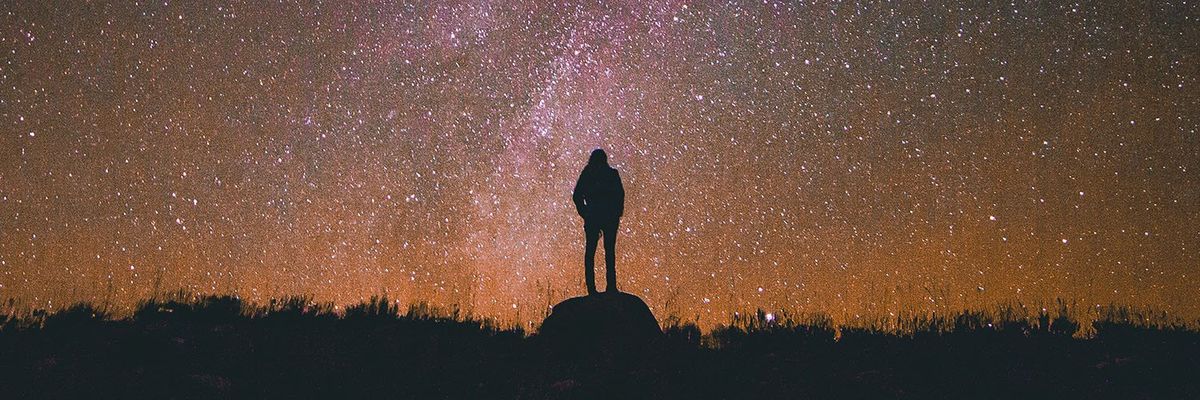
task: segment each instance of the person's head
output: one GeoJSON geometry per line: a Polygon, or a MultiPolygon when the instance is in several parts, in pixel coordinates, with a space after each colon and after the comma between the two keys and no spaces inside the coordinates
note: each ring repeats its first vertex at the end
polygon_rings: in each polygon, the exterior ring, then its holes
{"type": "Polygon", "coordinates": [[[588,163],[589,166],[607,166],[607,154],[601,149],[594,149],[591,153],[588,163]]]}

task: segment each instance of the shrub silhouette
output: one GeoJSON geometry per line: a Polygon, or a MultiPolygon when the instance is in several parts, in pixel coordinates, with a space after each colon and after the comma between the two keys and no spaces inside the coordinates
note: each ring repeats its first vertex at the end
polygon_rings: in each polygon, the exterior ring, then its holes
{"type": "Polygon", "coordinates": [[[149,299],[138,304],[133,313],[131,318],[135,321],[143,323],[152,323],[173,320],[189,321],[195,323],[231,323],[243,317],[245,311],[243,302],[238,298],[231,296],[207,296],[191,299],[186,294],[181,292],[164,299],[149,299]]]}
{"type": "Polygon", "coordinates": [[[390,300],[385,296],[379,297],[373,296],[368,301],[347,307],[344,314],[344,319],[349,320],[393,320],[399,318],[399,306],[390,300]]]}
{"type": "Polygon", "coordinates": [[[96,309],[92,305],[84,303],[77,303],[59,311],[45,316],[43,324],[44,329],[55,330],[90,329],[92,326],[101,324],[109,317],[105,311],[96,309]]]}
{"type": "Polygon", "coordinates": [[[736,313],[728,322],[705,333],[694,323],[666,317],[663,348],[656,352],[632,354],[626,363],[604,364],[551,357],[520,329],[473,318],[456,306],[441,308],[418,302],[403,310],[397,301],[380,296],[339,310],[306,296],[294,296],[257,305],[229,296],[190,296],[178,293],[143,302],[124,319],[87,304],[76,304],[55,312],[9,310],[0,337],[0,391],[7,398],[364,398],[561,398],[565,397],[764,398],[1194,398],[1200,387],[1193,373],[1200,368],[1200,337],[1195,324],[1156,311],[1116,306],[1089,308],[1095,322],[1082,322],[1070,316],[1081,311],[1065,301],[1047,308],[1016,304],[991,310],[928,314],[900,313],[896,317],[837,322],[828,314],[736,313]]]}

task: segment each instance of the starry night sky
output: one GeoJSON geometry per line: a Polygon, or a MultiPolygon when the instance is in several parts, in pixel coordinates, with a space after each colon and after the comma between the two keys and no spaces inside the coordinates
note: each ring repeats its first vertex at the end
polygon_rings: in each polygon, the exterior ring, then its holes
{"type": "Polygon", "coordinates": [[[620,288],[643,297],[660,318],[675,315],[707,325],[755,308],[829,313],[838,318],[990,307],[1007,301],[1040,304],[1061,298],[1087,305],[1116,303],[1150,307],[1188,318],[1200,317],[1200,135],[1200,7],[1194,2],[941,2],[621,1],[465,1],[417,2],[3,2],[0,11],[0,298],[42,308],[81,300],[122,305],[165,292],[234,293],[253,301],[301,293],[343,305],[384,293],[405,303],[423,300],[509,321],[538,321],[547,305],[583,293],[583,229],[569,196],[591,149],[604,147],[624,180],[628,200],[617,246],[620,288]]]}

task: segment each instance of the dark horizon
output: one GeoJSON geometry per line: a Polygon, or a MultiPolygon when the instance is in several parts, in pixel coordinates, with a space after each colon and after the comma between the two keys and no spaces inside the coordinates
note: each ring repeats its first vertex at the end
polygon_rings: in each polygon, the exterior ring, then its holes
{"type": "Polygon", "coordinates": [[[365,397],[412,398],[954,398],[1191,398],[1200,388],[1200,381],[1191,378],[1200,362],[1200,331],[1145,324],[1157,316],[1127,309],[1112,310],[1083,341],[1073,337],[1080,330],[1063,308],[1040,311],[1032,319],[1012,318],[1011,312],[951,314],[932,319],[908,321],[910,330],[899,335],[885,327],[838,328],[825,316],[771,318],[768,314],[744,315],[709,333],[692,324],[674,323],[642,333],[624,331],[625,335],[591,334],[599,325],[570,315],[605,301],[639,301],[627,294],[601,293],[559,303],[545,324],[533,336],[446,310],[416,307],[405,310],[386,298],[373,299],[338,312],[300,297],[253,307],[230,297],[161,299],[143,304],[130,318],[109,321],[101,310],[80,305],[53,314],[0,318],[0,391],[14,398],[294,398],[365,397]]]}

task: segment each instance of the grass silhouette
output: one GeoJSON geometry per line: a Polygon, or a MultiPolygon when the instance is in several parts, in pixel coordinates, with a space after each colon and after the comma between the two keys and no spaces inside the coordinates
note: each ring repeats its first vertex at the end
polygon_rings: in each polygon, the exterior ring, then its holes
{"type": "Polygon", "coordinates": [[[1200,335],[1193,324],[1148,310],[1114,306],[1092,309],[1092,322],[1079,322],[1065,301],[1053,307],[1004,306],[988,312],[968,311],[950,315],[902,315],[839,325],[828,315],[755,312],[734,315],[729,322],[708,332],[675,317],[664,320],[665,343],[652,352],[624,355],[618,359],[567,359],[551,357],[523,330],[421,303],[406,306],[382,296],[339,310],[301,295],[257,305],[229,296],[192,296],[180,293],[141,303],[130,315],[118,318],[90,304],[76,304],[54,312],[37,310],[0,316],[0,392],[7,398],[593,398],[1200,398],[1200,335]]]}

